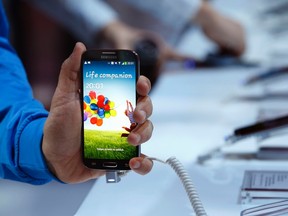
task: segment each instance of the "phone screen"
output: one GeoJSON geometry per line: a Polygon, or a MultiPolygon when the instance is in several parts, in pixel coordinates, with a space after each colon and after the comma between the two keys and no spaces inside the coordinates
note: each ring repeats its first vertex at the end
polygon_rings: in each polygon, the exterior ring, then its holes
{"type": "Polygon", "coordinates": [[[136,106],[136,84],[138,76],[138,65],[136,60],[117,57],[117,59],[109,60],[94,59],[90,58],[82,60],[82,89],[83,109],[82,118],[83,122],[82,133],[83,151],[84,163],[89,167],[103,169],[129,169],[129,160],[134,157],[139,156],[139,148],[131,145],[127,142],[127,137],[131,131],[136,127],[136,123],[133,118],[133,113],[136,106]]]}

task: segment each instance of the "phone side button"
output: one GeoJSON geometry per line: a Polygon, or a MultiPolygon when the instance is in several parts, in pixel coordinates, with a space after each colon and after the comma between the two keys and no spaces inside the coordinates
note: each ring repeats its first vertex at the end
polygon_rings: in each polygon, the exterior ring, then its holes
{"type": "Polygon", "coordinates": [[[103,165],[103,167],[110,168],[116,168],[117,167],[117,163],[115,162],[104,162],[103,165]]]}

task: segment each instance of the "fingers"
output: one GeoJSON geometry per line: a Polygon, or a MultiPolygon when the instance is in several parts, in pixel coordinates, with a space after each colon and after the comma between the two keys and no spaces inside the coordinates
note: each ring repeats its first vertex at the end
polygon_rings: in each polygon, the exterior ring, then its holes
{"type": "MultiPolygon", "coordinates": [[[[140,97],[138,98],[137,105],[134,112],[134,118],[138,125],[128,136],[128,142],[135,146],[145,142],[150,139],[153,131],[153,126],[152,122],[148,120],[152,113],[153,108],[151,100],[148,95],[151,89],[151,85],[150,80],[143,76],[140,76],[137,83],[137,91],[140,97]]],[[[129,163],[130,168],[139,174],[144,175],[151,171],[154,163],[150,160],[145,158],[145,155],[141,154],[142,157],[132,158],[129,163]]]]}
{"type": "Polygon", "coordinates": [[[67,93],[73,92],[77,92],[79,88],[79,83],[78,79],[79,75],[81,58],[82,54],[86,51],[86,48],[84,44],[80,42],[77,42],[72,53],[63,63],[61,67],[60,75],[59,76],[58,87],[63,91],[67,93]]]}
{"type": "Polygon", "coordinates": [[[153,124],[147,119],[151,116],[153,108],[151,100],[148,94],[151,88],[151,86],[150,82],[146,77],[142,76],[139,77],[137,84],[137,89],[138,93],[140,96],[138,99],[136,108],[133,115],[134,119],[138,124],[136,128],[129,134],[128,138],[128,142],[133,145],[136,146],[140,144],[145,142],[150,139],[153,131],[153,124]]]}
{"type": "Polygon", "coordinates": [[[140,96],[147,96],[149,93],[151,89],[151,85],[150,81],[147,77],[143,76],[140,76],[137,82],[137,92],[139,95],[140,96]]]}
{"type": "Polygon", "coordinates": [[[151,116],[153,110],[153,106],[150,98],[148,95],[151,89],[151,84],[148,78],[144,77],[145,76],[140,76],[137,83],[137,91],[139,95],[138,102],[137,100],[137,105],[134,112],[134,118],[137,123],[140,124],[144,123],[147,118],[151,116]]]}
{"type": "Polygon", "coordinates": [[[135,121],[139,124],[143,124],[151,115],[153,110],[153,107],[152,102],[149,96],[145,96],[138,99],[137,105],[134,112],[133,117],[135,121]]]}
{"type": "Polygon", "coordinates": [[[153,166],[153,162],[145,157],[147,156],[143,154],[141,154],[141,157],[133,158],[130,160],[129,165],[132,170],[139,174],[144,175],[150,172],[153,166]]]}
{"type": "Polygon", "coordinates": [[[135,146],[139,145],[147,141],[151,138],[153,130],[153,125],[151,121],[147,120],[143,123],[144,124],[139,125],[129,134],[128,139],[127,137],[129,143],[135,146]]]}

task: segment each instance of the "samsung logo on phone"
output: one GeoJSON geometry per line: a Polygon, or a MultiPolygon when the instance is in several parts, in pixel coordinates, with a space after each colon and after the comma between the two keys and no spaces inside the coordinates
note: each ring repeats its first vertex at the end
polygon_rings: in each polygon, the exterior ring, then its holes
{"type": "Polygon", "coordinates": [[[118,57],[116,56],[101,56],[101,59],[116,59],[118,57]]]}

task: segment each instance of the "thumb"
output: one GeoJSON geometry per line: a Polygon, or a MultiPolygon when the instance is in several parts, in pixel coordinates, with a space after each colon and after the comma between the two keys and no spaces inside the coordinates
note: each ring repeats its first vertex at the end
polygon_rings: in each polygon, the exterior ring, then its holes
{"type": "Polygon", "coordinates": [[[57,88],[64,93],[74,93],[78,91],[79,89],[79,82],[80,68],[81,58],[82,54],[86,51],[86,48],[84,44],[80,42],[77,42],[74,48],[72,53],[63,63],[61,67],[57,88]]]}

